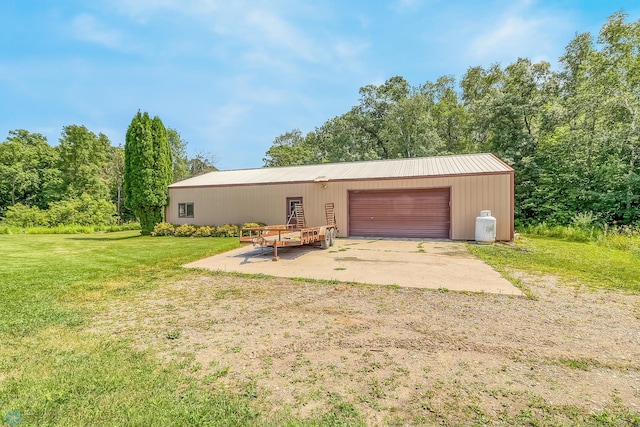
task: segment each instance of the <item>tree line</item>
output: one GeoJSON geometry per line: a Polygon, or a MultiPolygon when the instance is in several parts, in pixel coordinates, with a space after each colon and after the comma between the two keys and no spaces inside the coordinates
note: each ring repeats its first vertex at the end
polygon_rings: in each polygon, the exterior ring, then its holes
{"type": "MultiPolygon", "coordinates": [[[[0,220],[18,225],[52,226],[73,224],[86,225],[106,225],[124,221],[132,221],[138,218],[127,199],[125,172],[126,167],[125,148],[120,145],[114,146],[106,135],[93,132],[81,125],[63,126],[58,145],[51,146],[45,136],[22,129],[10,131],[5,141],[0,144],[0,220]]],[[[164,132],[170,151],[167,155],[173,179],[167,183],[175,182],[215,170],[215,157],[207,153],[200,153],[190,156],[187,152],[187,143],[175,129],[167,128],[164,132]]],[[[166,182],[162,191],[166,194],[166,182]]]]}
{"type": "Polygon", "coordinates": [[[567,225],[577,216],[586,216],[601,224],[637,224],[640,218],[640,21],[626,22],[627,14],[617,13],[608,18],[595,39],[590,33],[579,34],[568,44],[556,70],[547,62],[521,58],[506,66],[470,67],[460,80],[447,75],[414,87],[401,76],[392,77],[381,85],[368,85],[361,88],[359,103],[344,114],[331,119],[307,134],[295,129],[276,137],[263,159],[265,167],[484,152],[492,152],[515,168],[515,211],[517,224],[543,223],[567,225]]]}

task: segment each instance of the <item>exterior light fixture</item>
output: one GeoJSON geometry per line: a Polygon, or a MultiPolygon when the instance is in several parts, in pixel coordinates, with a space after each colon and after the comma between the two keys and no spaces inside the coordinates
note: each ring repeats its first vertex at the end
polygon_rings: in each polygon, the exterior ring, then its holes
{"type": "Polygon", "coordinates": [[[328,188],[327,187],[327,184],[329,180],[329,178],[325,176],[319,176],[314,179],[314,182],[319,183],[321,183],[321,187],[324,189],[328,188]]]}

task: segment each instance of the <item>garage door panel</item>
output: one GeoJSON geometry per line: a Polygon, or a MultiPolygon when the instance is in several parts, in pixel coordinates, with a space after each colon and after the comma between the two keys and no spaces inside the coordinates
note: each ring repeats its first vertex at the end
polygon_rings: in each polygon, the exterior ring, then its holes
{"type": "Polygon", "coordinates": [[[350,193],[349,202],[349,225],[350,235],[356,236],[449,238],[450,224],[449,189],[431,189],[429,190],[368,191],[350,193]]]}

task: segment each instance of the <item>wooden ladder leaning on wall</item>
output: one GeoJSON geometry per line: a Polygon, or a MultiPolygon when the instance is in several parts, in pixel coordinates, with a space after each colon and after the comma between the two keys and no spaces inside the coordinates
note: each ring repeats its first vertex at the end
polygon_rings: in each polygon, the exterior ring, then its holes
{"type": "Polygon", "coordinates": [[[296,228],[298,229],[305,228],[306,226],[306,222],[304,214],[304,211],[302,203],[297,203],[294,208],[296,224],[296,228]]]}
{"type": "Polygon", "coordinates": [[[335,218],[335,216],[334,203],[326,203],[325,206],[326,220],[326,224],[329,225],[333,225],[336,231],[338,230],[337,224],[335,218]]]}

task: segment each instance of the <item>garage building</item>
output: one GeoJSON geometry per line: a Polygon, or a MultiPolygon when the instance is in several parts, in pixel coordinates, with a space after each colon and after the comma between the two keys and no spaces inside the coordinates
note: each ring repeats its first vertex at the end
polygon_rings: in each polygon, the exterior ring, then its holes
{"type": "Polygon", "coordinates": [[[176,224],[216,225],[261,222],[271,225],[284,224],[290,219],[296,203],[303,203],[307,227],[326,224],[325,203],[334,203],[338,236],[436,238],[459,240],[473,240],[475,236],[475,219],[482,210],[490,210],[496,219],[496,236],[498,240],[512,240],[514,230],[514,170],[494,155],[478,154],[402,159],[221,171],[213,172],[172,184],[169,188],[169,204],[166,209],[166,221],[176,224]]]}

